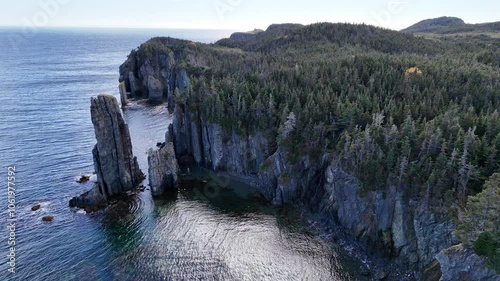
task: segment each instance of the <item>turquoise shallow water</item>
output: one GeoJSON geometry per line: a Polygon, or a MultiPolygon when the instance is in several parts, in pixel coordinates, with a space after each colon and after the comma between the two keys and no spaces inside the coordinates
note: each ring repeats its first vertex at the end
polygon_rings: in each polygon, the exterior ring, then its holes
{"type": "MultiPolygon", "coordinates": [[[[151,37],[167,35],[205,42],[211,42],[231,33],[224,31],[153,30],[43,30],[31,36],[14,48],[8,38],[19,34],[20,30],[0,29],[0,46],[3,53],[0,62],[0,156],[2,185],[6,187],[7,165],[15,165],[17,169],[17,184],[16,275],[7,274],[7,229],[3,226],[0,231],[0,280],[344,280],[347,270],[332,245],[310,232],[299,220],[295,211],[288,209],[277,209],[258,199],[254,191],[233,182],[226,182],[225,188],[214,191],[188,184],[177,194],[172,194],[163,200],[153,201],[148,190],[127,202],[114,205],[109,211],[90,215],[67,207],[69,199],[89,188],[89,184],[80,185],[75,182],[77,175],[93,171],[91,150],[95,142],[89,111],[90,97],[103,93],[117,95],[118,68],[132,49],[151,37]],[[41,218],[46,215],[54,216],[53,223],[42,223],[41,218]],[[34,213],[30,209],[33,204],[41,204],[42,209],[34,213]]],[[[123,113],[132,133],[134,150],[143,171],[147,171],[146,151],[164,138],[170,118],[165,106],[134,105],[123,113]]],[[[5,187],[0,194],[0,225],[7,225],[7,193],[5,187]]]]}

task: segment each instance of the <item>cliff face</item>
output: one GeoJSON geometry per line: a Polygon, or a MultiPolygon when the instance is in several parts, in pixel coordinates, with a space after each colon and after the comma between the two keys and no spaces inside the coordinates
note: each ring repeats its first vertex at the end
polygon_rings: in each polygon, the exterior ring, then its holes
{"type": "Polygon", "coordinates": [[[237,174],[246,175],[257,175],[264,160],[270,155],[269,144],[266,138],[261,135],[251,135],[245,136],[230,132],[217,124],[211,123],[203,119],[199,112],[189,110],[186,106],[180,105],[176,105],[174,110],[173,123],[173,138],[176,155],[180,158],[191,155],[196,163],[210,168],[215,171],[226,171],[237,174]]]}
{"type": "Polygon", "coordinates": [[[337,167],[336,161],[329,155],[323,155],[319,161],[313,161],[308,157],[302,157],[296,162],[289,161],[285,148],[280,146],[273,153],[268,139],[262,134],[238,134],[219,125],[205,121],[199,112],[189,110],[188,106],[177,104],[174,111],[173,134],[175,151],[178,158],[192,157],[197,164],[218,171],[226,171],[237,176],[252,176],[254,184],[266,198],[278,205],[291,204],[307,207],[318,213],[326,216],[337,222],[358,239],[365,242],[370,250],[395,259],[405,266],[415,269],[421,269],[430,264],[441,250],[453,246],[457,242],[452,233],[455,227],[451,221],[438,219],[434,214],[427,212],[419,202],[409,202],[403,199],[403,194],[393,187],[384,192],[370,192],[362,197],[359,180],[349,175],[337,167]]]}
{"type": "Polygon", "coordinates": [[[403,198],[403,194],[393,187],[384,192],[370,192],[364,196],[360,196],[361,190],[359,180],[347,174],[332,163],[325,171],[324,195],[321,205],[324,210],[330,213],[347,229],[360,240],[364,240],[372,251],[383,253],[387,256],[395,258],[406,266],[416,269],[422,269],[432,262],[439,251],[455,244],[456,240],[452,234],[455,228],[452,222],[447,220],[440,220],[433,214],[428,211],[418,202],[408,201],[403,198]]]}
{"type": "Polygon", "coordinates": [[[452,247],[441,252],[436,257],[440,264],[442,275],[442,280],[463,280],[500,281],[500,276],[493,270],[488,268],[483,258],[479,257],[472,248],[465,247],[465,246],[461,244],[452,247]]]}
{"type": "Polygon", "coordinates": [[[175,154],[174,147],[171,136],[172,132],[172,125],[166,135],[166,142],[162,144],[160,148],[156,150],[150,150],[148,154],[148,158],[149,174],[148,172],[149,181],[153,196],[161,196],[166,190],[176,188],[178,184],[178,178],[179,168],[175,154]]]}
{"type": "Polygon", "coordinates": [[[91,98],[91,115],[97,141],[93,151],[94,166],[97,176],[97,184],[90,192],[78,197],[72,199],[70,203],[71,206],[85,207],[91,205],[95,205],[108,200],[112,197],[133,189],[139,185],[144,177],[132,152],[132,145],[128,126],[124,121],[119,108],[118,103],[114,97],[105,95],[101,95],[96,98],[91,98]]]}
{"type": "Polygon", "coordinates": [[[125,83],[125,90],[129,97],[147,99],[152,103],[160,103],[166,100],[169,104],[173,104],[174,91],[176,88],[183,91],[187,85],[187,75],[185,70],[175,66],[184,54],[176,53],[168,49],[160,50],[157,48],[162,48],[160,44],[166,44],[171,41],[174,45],[176,41],[170,40],[157,42],[153,38],[142,47],[148,50],[143,52],[133,52],[129,57],[125,63],[120,66],[120,82],[125,83]]]}

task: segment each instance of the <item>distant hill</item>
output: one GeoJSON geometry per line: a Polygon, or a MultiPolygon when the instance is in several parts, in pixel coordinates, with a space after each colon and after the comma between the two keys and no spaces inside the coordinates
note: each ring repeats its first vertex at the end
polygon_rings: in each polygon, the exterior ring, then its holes
{"type": "Polygon", "coordinates": [[[467,25],[462,19],[454,17],[439,17],[441,18],[423,20],[405,29],[401,30],[402,32],[411,33],[421,33],[438,32],[443,29],[452,28],[462,27],[467,25]]]}
{"type": "Polygon", "coordinates": [[[237,32],[232,34],[230,38],[233,39],[237,40],[242,39],[246,39],[254,36],[259,33],[264,32],[263,30],[259,29],[254,29],[253,31],[243,32],[237,32]]]}
{"type": "Polygon", "coordinates": [[[462,19],[454,17],[441,17],[439,18],[424,20],[409,27],[405,29],[401,30],[401,32],[419,34],[453,35],[478,35],[480,34],[493,35],[497,34],[500,35],[500,22],[487,23],[477,24],[469,24],[465,23],[462,19]]]}
{"type": "Polygon", "coordinates": [[[360,48],[364,48],[364,51],[376,51],[384,53],[403,53],[401,52],[424,54],[436,54],[455,47],[441,42],[436,42],[400,32],[378,28],[373,26],[363,25],[320,23],[305,26],[298,24],[274,24],[268,27],[266,31],[262,32],[246,33],[236,33],[227,38],[217,41],[214,45],[225,47],[234,48],[238,48],[245,51],[256,52],[273,52],[279,49],[287,48],[291,47],[295,49],[304,48],[309,50],[316,49],[321,53],[319,49],[325,46],[333,43],[338,46],[347,46],[360,48]]]}

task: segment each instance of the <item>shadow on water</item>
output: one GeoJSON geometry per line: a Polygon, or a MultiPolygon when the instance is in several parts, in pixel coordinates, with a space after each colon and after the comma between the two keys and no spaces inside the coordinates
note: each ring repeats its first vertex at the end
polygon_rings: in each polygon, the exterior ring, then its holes
{"type": "MultiPolygon", "coordinates": [[[[200,277],[205,278],[213,277],[217,280],[234,280],[240,274],[240,278],[251,278],[252,274],[245,273],[245,267],[252,268],[257,273],[252,277],[264,280],[281,280],[287,276],[291,280],[328,280],[351,280],[351,275],[357,280],[368,280],[354,272],[360,268],[359,261],[343,257],[346,253],[337,245],[325,241],[302,220],[301,212],[296,208],[289,206],[278,207],[265,200],[256,189],[246,184],[223,175],[195,169],[188,176],[184,176],[178,191],[170,191],[160,199],[155,200],[155,214],[160,221],[179,212],[178,204],[189,202],[188,206],[197,206],[195,217],[187,218],[191,223],[181,222],[190,231],[196,233],[203,228],[201,240],[205,242],[210,258],[204,257],[205,262],[211,263],[218,269],[200,277]],[[283,261],[284,267],[294,267],[301,268],[300,273],[274,265],[272,259],[283,261]],[[242,253],[233,253],[238,248],[231,245],[236,243],[241,244],[242,253]],[[231,268],[232,260],[239,260],[239,268],[231,268]],[[266,273],[265,270],[277,270],[277,275],[266,273]],[[210,249],[210,244],[216,242],[220,246],[210,249]],[[264,253],[253,253],[248,247],[264,253]],[[203,225],[208,225],[211,229],[205,230],[203,225]]],[[[189,245],[184,241],[179,241],[179,248],[189,245]]],[[[175,254],[168,257],[175,260],[175,254]]],[[[186,237],[191,236],[186,232],[186,237]]]]}

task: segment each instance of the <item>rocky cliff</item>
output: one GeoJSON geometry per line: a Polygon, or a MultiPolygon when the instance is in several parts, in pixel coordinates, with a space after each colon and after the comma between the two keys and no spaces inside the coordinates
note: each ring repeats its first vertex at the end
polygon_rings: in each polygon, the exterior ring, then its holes
{"type": "Polygon", "coordinates": [[[219,125],[207,122],[196,112],[186,111],[186,106],[176,105],[174,117],[174,141],[177,156],[181,159],[191,155],[197,164],[207,167],[215,171],[226,171],[239,176],[253,176],[253,183],[267,198],[277,205],[290,204],[306,207],[339,223],[349,232],[360,240],[365,242],[371,253],[380,253],[384,256],[393,258],[406,267],[417,269],[423,269],[432,262],[440,251],[453,245],[457,242],[452,233],[455,228],[451,221],[441,219],[424,209],[418,202],[408,201],[403,198],[403,194],[394,187],[389,187],[387,191],[371,192],[362,195],[359,180],[341,170],[331,155],[323,155],[318,163],[305,156],[294,163],[287,158],[287,153],[285,147],[279,147],[273,153],[267,138],[262,135],[241,135],[223,128],[219,125]]]}
{"type": "Polygon", "coordinates": [[[464,280],[493,281],[500,281],[500,276],[493,270],[488,268],[483,258],[479,257],[472,248],[460,244],[441,251],[436,257],[440,264],[442,275],[442,280],[464,280]]]}
{"type": "MultiPolygon", "coordinates": [[[[176,48],[185,41],[176,42],[172,39],[164,39],[161,51],[144,56],[145,50],[131,54],[131,58],[121,67],[121,80],[125,81],[128,90],[133,92],[137,87],[133,84],[140,84],[140,93],[152,93],[149,81],[158,81],[173,113],[172,139],[176,157],[181,164],[192,162],[215,171],[225,171],[235,175],[251,179],[251,183],[258,188],[265,197],[277,205],[290,204],[307,209],[332,222],[342,225],[346,231],[364,243],[369,252],[386,258],[398,266],[422,272],[436,261],[436,255],[459,242],[453,235],[455,226],[452,220],[445,215],[433,213],[420,198],[409,198],[402,192],[404,188],[400,186],[387,186],[385,190],[373,191],[362,190],[359,180],[341,169],[335,156],[326,153],[314,159],[309,156],[290,157],[290,152],[286,145],[278,144],[264,132],[241,132],[222,122],[210,121],[196,105],[180,100],[176,100],[174,93],[183,92],[189,84],[190,71],[185,65],[207,67],[201,54],[183,56],[184,49],[176,48]]],[[[445,276],[438,269],[438,277],[444,276],[442,280],[452,280],[447,277],[445,268],[445,276]]]]}
{"type": "Polygon", "coordinates": [[[173,142],[172,138],[173,128],[171,125],[166,135],[165,143],[161,144],[159,148],[155,150],[151,149],[148,154],[149,174],[148,172],[149,181],[153,196],[161,196],[166,190],[176,188],[178,184],[178,178],[179,168],[175,154],[173,142]]]}
{"type": "MultiPolygon", "coordinates": [[[[325,153],[317,163],[305,155],[295,162],[288,159],[286,149],[280,146],[273,152],[269,140],[263,135],[240,134],[204,120],[199,112],[188,110],[186,105],[179,104],[174,107],[173,135],[176,155],[180,159],[192,158],[197,164],[216,171],[226,171],[239,177],[245,176],[267,199],[278,205],[291,204],[310,210],[322,217],[339,224],[349,233],[357,239],[364,242],[369,253],[387,258],[397,267],[407,268],[422,273],[435,262],[438,254],[438,261],[443,264],[442,271],[438,271],[438,279],[427,280],[456,280],[456,268],[465,267],[459,270],[466,280],[493,280],[494,272],[486,269],[484,260],[469,250],[449,257],[445,253],[458,242],[453,233],[456,227],[451,219],[429,211],[424,202],[410,200],[395,186],[388,187],[385,191],[362,192],[359,180],[339,168],[336,159],[325,153]],[[467,266],[470,260],[482,267],[467,266]]],[[[418,273],[417,278],[422,278],[418,273]]]]}
{"type": "Polygon", "coordinates": [[[81,196],[73,198],[70,202],[70,206],[85,207],[100,204],[107,201],[111,198],[138,186],[145,177],[139,168],[138,163],[132,152],[132,145],[128,127],[125,123],[120,111],[117,100],[114,97],[106,95],[101,95],[96,98],[91,98],[91,116],[97,142],[92,152],[93,154],[94,166],[97,176],[97,182],[94,188],[81,196]]]}
{"type": "Polygon", "coordinates": [[[187,74],[184,69],[178,67],[179,62],[186,55],[182,52],[173,52],[168,46],[174,47],[182,44],[186,44],[187,41],[177,40],[169,38],[155,38],[147,42],[137,51],[132,52],[125,63],[120,66],[120,81],[125,84],[125,91],[129,97],[135,98],[146,99],[152,103],[160,103],[167,100],[169,104],[173,104],[174,93],[175,89],[183,91],[187,85],[187,74]]]}
{"type": "Polygon", "coordinates": [[[382,253],[386,256],[394,258],[409,268],[421,269],[432,263],[436,254],[445,248],[452,246],[456,241],[452,234],[454,227],[453,223],[447,220],[441,221],[431,213],[420,210],[419,202],[409,202],[403,199],[403,195],[394,188],[389,188],[387,192],[373,192],[361,197],[359,181],[338,168],[334,159],[329,155],[324,155],[320,162],[313,161],[308,157],[301,157],[297,163],[292,163],[287,157],[287,153],[285,147],[278,147],[274,152],[269,141],[264,134],[240,134],[213,123],[207,122],[199,112],[190,110],[188,106],[179,103],[174,108],[173,133],[175,151],[178,159],[185,159],[190,157],[198,164],[216,171],[226,171],[238,176],[252,176],[254,185],[271,201],[276,204],[293,204],[306,207],[324,215],[339,223],[360,240],[365,242],[372,253],[382,253]]]}

